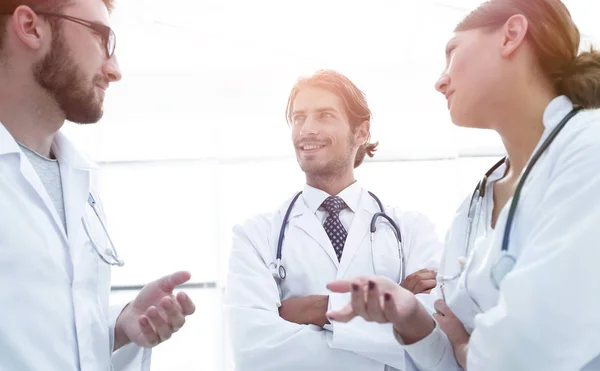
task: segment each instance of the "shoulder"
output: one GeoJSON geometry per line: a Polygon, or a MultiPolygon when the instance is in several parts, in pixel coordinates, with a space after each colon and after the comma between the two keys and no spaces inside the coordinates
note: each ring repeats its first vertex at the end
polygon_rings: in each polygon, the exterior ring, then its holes
{"type": "Polygon", "coordinates": [[[396,206],[390,205],[386,207],[386,212],[390,217],[394,219],[401,229],[408,234],[428,231],[435,232],[436,226],[429,216],[420,211],[412,209],[406,209],[396,206]]]}
{"type": "Polygon", "coordinates": [[[560,151],[554,151],[559,158],[567,158],[569,155],[584,154],[591,156],[595,159],[600,157],[600,110],[582,110],[568,122],[563,130],[556,138],[556,142],[560,151]]]}
{"type": "MultiPolygon", "coordinates": [[[[559,133],[554,141],[547,150],[546,159],[540,169],[547,168],[548,182],[554,183],[555,180],[566,181],[568,184],[577,179],[593,176],[595,178],[600,172],[600,110],[586,110],[580,112],[567,123],[563,130],[559,133]]],[[[540,160],[541,165],[543,156],[540,160]]]]}
{"type": "Polygon", "coordinates": [[[279,231],[283,222],[284,217],[287,210],[290,206],[295,195],[284,202],[278,209],[271,212],[256,214],[243,220],[234,226],[233,229],[234,236],[244,236],[252,240],[262,240],[270,238],[274,231],[279,231]]]}

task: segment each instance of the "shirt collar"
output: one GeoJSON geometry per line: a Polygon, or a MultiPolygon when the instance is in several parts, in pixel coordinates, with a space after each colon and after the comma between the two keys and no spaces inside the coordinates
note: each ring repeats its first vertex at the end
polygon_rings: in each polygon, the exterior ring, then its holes
{"type": "Polygon", "coordinates": [[[90,170],[99,169],[99,166],[86,155],[77,149],[77,148],[60,130],[55,137],[52,146],[52,150],[59,162],[68,164],[72,168],[84,170],[90,170]]]}
{"type": "MultiPolygon", "coordinates": [[[[306,184],[303,190],[303,198],[308,208],[314,213],[317,211],[326,198],[330,196],[329,194],[322,190],[318,189],[306,184]]],[[[361,193],[361,187],[357,181],[356,181],[336,195],[344,201],[351,211],[356,212],[358,209],[361,193]]]]}

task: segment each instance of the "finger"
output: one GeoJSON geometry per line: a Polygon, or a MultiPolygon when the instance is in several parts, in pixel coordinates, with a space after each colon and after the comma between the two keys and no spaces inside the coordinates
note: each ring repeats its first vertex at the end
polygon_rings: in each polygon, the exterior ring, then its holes
{"type": "Polygon", "coordinates": [[[195,311],[195,305],[191,299],[187,294],[183,292],[179,292],[176,297],[179,304],[182,310],[183,315],[185,316],[193,314],[195,311]]]}
{"type": "Polygon", "coordinates": [[[425,294],[430,294],[432,290],[430,289],[428,290],[426,290],[421,293],[425,294]]]}
{"type": "Polygon", "coordinates": [[[364,289],[365,285],[360,285],[356,283],[352,283],[352,289],[351,304],[354,311],[357,315],[362,317],[367,320],[371,320],[366,310],[366,293],[364,289]]]}
{"type": "Polygon", "coordinates": [[[383,312],[381,296],[378,287],[374,281],[369,281],[368,286],[367,293],[367,297],[366,310],[368,315],[373,321],[381,323],[387,322],[385,316],[383,312]]]}
{"type": "Polygon", "coordinates": [[[444,318],[445,318],[442,314],[435,312],[437,313],[433,313],[432,317],[433,317],[435,321],[439,324],[440,328],[445,332],[444,330],[445,324],[444,318]]]}
{"type": "Polygon", "coordinates": [[[413,292],[413,290],[417,280],[415,274],[411,274],[405,278],[401,285],[402,287],[411,292],[413,292]]]}
{"type": "Polygon", "coordinates": [[[140,327],[141,332],[139,336],[137,344],[141,346],[154,346],[158,344],[160,339],[158,335],[155,331],[150,322],[148,317],[144,315],[141,315],[138,320],[138,323],[140,327]]]}
{"type": "Polygon", "coordinates": [[[437,275],[437,272],[432,270],[422,270],[421,272],[420,270],[418,275],[421,280],[423,280],[436,279],[437,275]]]}
{"type": "Polygon", "coordinates": [[[181,307],[172,297],[166,297],[161,300],[160,304],[165,313],[167,317],[167,321],[170,325],[173,331],[173,332],[177,332],[184,325],[185,321],[185,317],[182,311],[181,307]]]}
{"type": "Polygon", "coordinates": [[[439,299],[434,302],[434,308],[436,311],[438,313],[443,316],[445,316],[451,314],[452,314],[452,312],[444,301],[439,299]]]}
{"type": "Polygon", "coordinates": [[[350,280],[339,280],[331,282],[325,286],[327,289],[333,292],[340,293],[348,293],[352,291],[352,284],[355,283],[361,284],[361,283],[365,284],[369,279],[364,276],[360,276],[350,280]]]}
{"type": "Polygon", "coordinates": [[[414,293],[419,293],[424,290],[416,288],[421,281],[426,280],[436,280],[437,274],[434,270],[423,269],[413,273],[406,278],[402,285],[406,289],[414,293]]]}
{"type": "Polygon", "coordinates": [[[421,269],[417,271],[414,273],[419,274],[426,274],[428,275],[432,273],[435,275],[438,273],[434,270],[430,269],[421,269]]]}
{"type": "Polygon", "coordinates": [[[356,314],[353,309],[351,304],[347,304],[345,307],[340,310],[336,311],[331,311],[326,313],[326,316],[331,320],[344,323],[349,321],[355,317],[356,317],[356,314]]]}
{"type": "Polygon", "coordinates": [[[449,335],[449,318],[439,313],[435,313],[432,315],[434,319],[438,324],[441,330],[448,335],[449,335]]]}
{"type": "Polygon", "coordinates": [[[437,282],[435,278],[433,279],[421,280],[416,284],[413,292],[414,294],[418,294],[424,292],[424,291],[434,289],[437,284],[437,282]]]}
{"type": "Polygon", "coordinates": [[[180,271],[163,277],[158,280],[157,283],[160,289],[165,292],[170,293],[172,292],[174,288],[190,280],[191,276],[190,272],[184,271],[180,271]]]}
{"type": "Polygon", "coordinates": [[[400,323],[400,316],[398,312],[397,306],[395,302],[395,297],[390,293],[384,293],[383,297],[384,299],[384,315],[388,321],[394,324],[400,323]]]}
{"type": "Polygon", "coordinates": [[[173,329],[167,321],[165,315],[159,311],[156,307],[152,306],[145,312],[159,338],[159,342],[161,342],[169,339],[173,333],[173,329]]]}
{"type": "Polygon", "coordinates": [[[336,281],[333,281],[326,285],[327,289],[333,292],[340,293],[347,293],[351,291],[351,281],[347,280],[340,280],[336,281]]]}

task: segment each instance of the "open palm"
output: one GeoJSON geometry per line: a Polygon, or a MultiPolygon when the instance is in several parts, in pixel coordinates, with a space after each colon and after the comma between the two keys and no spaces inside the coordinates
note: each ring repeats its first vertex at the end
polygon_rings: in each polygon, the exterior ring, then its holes
{"type": "Polygon", "coordinates": [[[181,292],[174,296],[173,291],[176,287],[188,281],[191,277],[188,272],[178,272],[161,278],[146,285],[137,296],[123,311],[117,321],[116,334],[123,334],[124,338],[115,340],[115,348],[120,347],[119,341],[126,343],[130,341],[140,346],[147,347],[154,346],[168,339],[184,325],[186,316],[192,314],[195,310],[194,304],[186,294],[181,292]]]}
{"type": "Polygon", "coordinates": [[[417,308],[418,302],[413,293],[402,287],[395,282],[387,278],[378,276],[367,277],[363,276],[350,280],[342,280],[333,282],[327,285],[327,288],[333,292],[340,293],[352,292],[351,302],[340,310],[327,313],[327,316],[331,319],[340,322],[347,322],[357,316],[363,317],[366,320],[381,323],[402,323],[404,319],[408,318],[417,308]]]}

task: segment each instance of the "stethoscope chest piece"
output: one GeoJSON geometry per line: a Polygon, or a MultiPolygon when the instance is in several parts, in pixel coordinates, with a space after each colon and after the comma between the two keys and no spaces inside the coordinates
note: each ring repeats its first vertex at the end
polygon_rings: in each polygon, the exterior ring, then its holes
{"type": "Polygon", "coordinates": [[[281,261],[277,261],[277,263],[273,262],[269,264],[269,267],[273,276],[274,277],[283,280],[286,278],[287,273],[285,267],[279,262],[281,261]]]}
{"type": "Polygon", "coordinates": [[[281,279],[285,279],[287,274],[285,269],[283,265],[280,265],[278,268],[278,272],[279,276],[281,279]]]}
{"type": "Polygon", "coordinates": [[[508,273],[512,271],[516,263],[515,257],[511,255],[506,252],[502,252],[502,254],[496,263],[492,266],[490,274],[492,283],[496,289],[499,289],[500,283],[508,273]]]}

